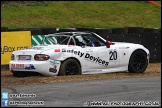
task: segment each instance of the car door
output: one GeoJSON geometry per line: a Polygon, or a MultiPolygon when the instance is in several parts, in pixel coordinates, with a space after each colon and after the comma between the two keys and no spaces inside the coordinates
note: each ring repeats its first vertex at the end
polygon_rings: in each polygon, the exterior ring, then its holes
{"type": "Polygon", "coordinates": [[[82,49],[85,50],[85,61],[87,66],[91,69],[104,69],[118,67],[119,65],[119,55],[117,47],[112,45],[110,48],[105,47],[107,46],[95,47],[89,47],[82,49]]]}
{"type": "Polygon", "coordinates": [[[85,52],[85,56],[84,57],[87,68],[92,69],[103,69],[108,67],[109,63],[109,57],[108,48],[107,50],[106,46],[103,46],[99,47],[87,47],[83,48],[84,52],[85,52]]]}
{"type": "Polygon", "coordinates": [[[87,70],[88,69],[105,69],[114,67],[119,66],[118,50],[116,46],[115,45],[111,45],[111,46],[109,49],[105,44],[105,42],[104,42],[92,34],[84,34],[74,37],[77,38],[79,42],[83,43],[84,45],[83,49],[84,55],[84,61],[86,65],[87,70]]]}

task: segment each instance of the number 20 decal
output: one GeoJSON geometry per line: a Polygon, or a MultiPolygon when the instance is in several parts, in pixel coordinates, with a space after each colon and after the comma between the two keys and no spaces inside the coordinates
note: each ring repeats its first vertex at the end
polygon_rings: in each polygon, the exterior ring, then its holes
{"type": "Polygon", "coordinates": [[[117,60],[117,51],[110,51],[109,54],[110,56],[109,60],[117,60]]]}

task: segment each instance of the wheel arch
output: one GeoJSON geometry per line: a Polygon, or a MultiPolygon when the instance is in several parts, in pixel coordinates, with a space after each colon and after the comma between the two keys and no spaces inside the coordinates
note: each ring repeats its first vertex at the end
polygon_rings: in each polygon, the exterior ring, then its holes
{"type": "Polygon", "coordinates": [[[135,50],[131,51],[130,56],[131,58],[131,56],[135,51],[139,50],[143,51],[146,55],[147,57],[147,52],[143,49],[139,48],[137,49],[133,49],[135,50]]]}
{"type": "Polygon", "coordinates": [[[147,57],[147,53],[144,49],[138,48],[139,49],[135,49],[130,52],[128,64],[129,64],[131,55],[136,51],[139,50],[143,51],[146,55],[147,57]]]}
{"type": "Polygon", "coordinates": [[[74,61],[78,63],[76,64],[80,67],[77,67],[80,68],[79,71],[80,73],[78,74],[82,74],[82,70],[81,66],[82,67],[80,62],[77,58],[73,57],[70,57],[65,59],[59,62],[61,62],[61,63],[58,74],[58,76],[66,75],[64,71],[64,66],[68,61],[69,60],[74,60],[72,61],[76,60],[74,61]],[[63,67],[62,68],[62,66],[63,66],[63,67]],[[62,71],[62,69],[63,69],[63,70],[62,71]]]}
{"type": "Polygon", "coordinates": [[[82,72],[82,67],[80,62],[77,58],[73,57],[68,57],[70,58],[67,58],[62,61],[61,60],[61,64],[65,61],[69,59],[73,59],[77,61],[79,64],[82,72]]]}
{"type": "MultiPolygon", "coordinates": [[[[132,52],[129,59],[128,66],[128,71],[130,72],[134,72],[143,73],[147,67],[149,62],[149,61],[147,57],[148,57],[147,53],[148,52],[143,49],[139,49],[141,48],[137,49],[136,49],[133,51],[132,52]],[[145,64],[143,69],[142,70],[144,71],[141,71],[137,69],[136,70],[132,64],[131,65],[133,54],[134,56],[134,52],[136,55],[136,52],[142,52],[145,56],[147,60],[146,65],[145,64]]],[[[141,64],[140,63],[140,65],[141,65],[141,64]]],[[[139,67],[139,66],[138,65],[138,67],[139,67]]]]}

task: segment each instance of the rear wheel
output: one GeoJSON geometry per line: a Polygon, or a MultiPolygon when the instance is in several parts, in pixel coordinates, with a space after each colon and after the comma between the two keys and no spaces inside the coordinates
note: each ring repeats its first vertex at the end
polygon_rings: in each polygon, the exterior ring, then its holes
{"type": "Polygon", "coordinates": [[[141,50],[137,50],[133,52],[130,58],[128,67],[128,71],[134,73],[143,73],[146,69],[148,65],[148,63],[147,56],[145,52],[141,50]]]}
{"type": "Polygon", "coordinates": [[[80,75],[81,73],[81,69],[80,65],[76,60],[72,59],[68,59],[62,63],[60,68],[59,75],[59,76],[70,75],[80,75]]]}

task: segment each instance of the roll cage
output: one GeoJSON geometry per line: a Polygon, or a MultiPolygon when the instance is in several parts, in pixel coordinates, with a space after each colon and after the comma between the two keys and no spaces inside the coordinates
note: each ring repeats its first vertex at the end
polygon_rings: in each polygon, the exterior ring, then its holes
{"type": "MultiPolygon", "coordinates": [[[[106,44],[106,40],[104,39],[100,36],[92,32],[59,32],[61,33],[57,33],[45,35],[45,36],[42,41],[42,45],[45,45],[46,40],[50,41],[49,43],[51,42],[52,44],[57,45],[57,44],[62,45],[70,45],[85,46],[90,46],[86,44],[86,43],[82,42],[75,37],[83,37],[87,36],[85,37],[91,36],[91,38],[95,37],[94,38],[97,42],[98,40],[99,45],[96,46],[105,46],[106,44]]],[[[93,40],[92,39],[83,39],[87,41],[88,44],[89,43],[93,40]]]]}

